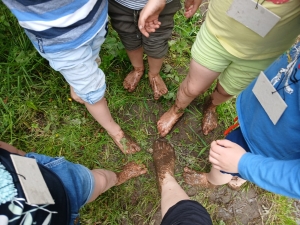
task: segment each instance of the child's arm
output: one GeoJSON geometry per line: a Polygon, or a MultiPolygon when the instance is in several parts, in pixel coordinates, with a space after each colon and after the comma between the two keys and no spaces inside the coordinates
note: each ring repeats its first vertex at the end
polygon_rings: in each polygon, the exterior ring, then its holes
{"type": "Polygon", "coordinates": [[[0,148],[1,148],[8,151],[8,152],[24,156],[26,153],[23,151],[19,150],[13,146],[7,143],[0,141],[0,148]]]}
{"type": "Polygon", "coordinates": [[[300,173],[300,159],[290,160],[277,160],[273,158],[270,158],[259,155],[255,155],[250,153],[245,153],[247,154],[243,155],[238,165],[239,171],[242,177],[269,191],[290,197],[300,199],[300,181],[299,177],[300,173]]]}

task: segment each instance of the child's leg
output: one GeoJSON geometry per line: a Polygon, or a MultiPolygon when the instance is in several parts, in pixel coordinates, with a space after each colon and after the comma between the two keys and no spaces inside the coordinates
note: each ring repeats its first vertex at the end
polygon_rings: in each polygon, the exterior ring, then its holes
{"type": "Polygon", "coordinates": [[[161,206],[162,216],[163,218],[169,208],[176,204],[178,202],[182,200],[188,200],[189,198],[185,192],[180,186],[177,182],[174,177],[175,159],[175,153],[173,148],[168,142],[160,140],[156,140],[153,145],[153,158],[159,189],[161,192],[161,206]]]}
{"type": "Polygon", "coordinates": [[[160,58],[158,59],[148,56],[149,70],[148,74],[151,87],[154,93],[154,99],[157,100],[163,95],[167,93],[168,91],[168,90],[164,82],[159,73],[161,69],[163,62],[164,58],[160,58]]]}
{"type": "Polygon", "coordinates": [[[129,92],[133,92],[137,86],[140,80],[144,73],[143,53],[143,49],[142,47],[138,48],[139,49],[128,51],[130,50],[126,50],[127,53],[133,67],[133,70],[128,74],[124,80],[123,84],[124,88],[128,90],[129,92]]]}
{"type": "Polygon", "coordinates": [[[199,95],[205,92],[210,86],[220,73],[212,71],[204,67],[193,60],[192,60],[190,64],[190,69],[188,74],[184,81],[181,84],[177,93],[177,97],[175,103],[167,112],[162,115],[157,123],[158,130],[161,136],[163,137],[168,134],[174,125],[183,114],[183,110],[199,95]]]}
{"type": "Polygon", "coordinates": [[[116,185],[118,179],[116,173],[114,173],[114,172],[102,169],[95,169],[90,171],[92,172],[94,178],[95,184],[94,191],[88,202],[91,202],[95,200],[98,196],[106,191],[112,187],[116,185]]]}
{"type": "Polygon", "coordinates": [[[130,162],[124,166],[122,171],[119,173],[117,173],[110,171],[102,169],[95,169],[91,171],[93,175],[95,183],[94,186],[94,190],[88,202],[91,202],[95,200],[98,196],[114,186],[119,185],[123,183],[132,178],[137,177],[148,172],[144,165],[139,165],[134,162],[130,162]]]}
{"type": "Polygon", "coordinates": [[[202,123],[202,130],[204,135],[206,135],[211,131],[217,127],[218,117],[216,110],[217,106],[223,103],[232,98],[232,95],[229,95],[220,84],[219,80],[215,89],[204,106],[204,109],[202,123]]]}
{"type": "Polygon", "coordinates": [[[215,185],[220,185],[227,184],[233,177],[232,175],[228,174],[221,173],[220,170],[218,170],[212,167],[210,172],[207,174],[207,178],[209,182],[215,185]]]}
{"type": "Polygon", "coordinates": [[[177,182],[174,177],[169,174],[165,174],[165,176],[161,185],[162,192],[161,193],[161,205],[162,217],[164,217],[164,216],[170,207],[171,207],[180,201],[190,199],[188,195],[186,193],[177,182]]]}
{"type": "Polygon", "coordinates": [[[149,79],[151,87],[154,93],[154,99],[157,100],[163,95],[167,93],[168,90],[163,80],[160,76],[159,73],[161,69],[163,62],[164,58],[168,51],[168,40],[170,40],[172,36],[172,32],[174,25],[174,20],[173,18],[175,14],[181,7],[180,0],[174,0],[167,4],[159,16],[159,20],[161,23],[160,27],[148,37],[143,37],[143,42],[144,52],[148,55],[149,71],[149,79]]]}
{"type": "Polygon", "coordinates": [[[128,56],[130,60],[133,67],[133,70],[128,74],[124,80],[123,84],[124,88],[128,90],[129,92],[133,92],[137,86],[140,80],[144,73],[143,55],[142,40],[142,35],[138,28],[138,15],[137,11],[126,7],[113,0],[109,0],[108,13],[110,17],[111,24],[114,29],[118,34],[126,50],[128,56]]]}
{"type": "Polygon", "coordinates": [[[85,103],[74,91],[74,89],[71,85],[70,88],[70,94],[72,99],[79,103],[84,104],[85,103]]]}
{"type": "Polygon", "coordinates": [[[131,154],[140,151],[140,147],[133,141],[125,135],[120,126],[116,123],[112,117],[110,112],[105,98],[102,98],[101,100],[94,104],[90,104],[86,102],[85,101],[85,105],[88,110],[91,114],[104,129],[106,129],[108,133],[124,154],[131,154]]]}

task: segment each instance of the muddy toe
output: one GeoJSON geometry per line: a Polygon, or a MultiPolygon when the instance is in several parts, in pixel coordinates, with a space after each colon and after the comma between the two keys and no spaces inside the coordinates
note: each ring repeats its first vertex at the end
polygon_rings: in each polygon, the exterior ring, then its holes
{"type": "Polygon", "coordinates": [[[154,94],[154,99],[157,100],[163,95],[169,92],[163,80],[160,76],[161,75],[152,76],[152,78],[149,74],[149,78],[150,84],[154,94]]]}

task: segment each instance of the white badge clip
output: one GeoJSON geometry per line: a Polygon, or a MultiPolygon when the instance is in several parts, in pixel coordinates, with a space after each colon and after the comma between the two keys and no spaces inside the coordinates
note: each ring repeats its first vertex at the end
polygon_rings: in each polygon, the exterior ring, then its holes
{"type": "Polygon", "coordinates": [[[258,34],[262,37],[265,37],[268,32],[272,29],[281,18],[269,10],[265,8],[261,5],[256,2],[258,1],[248,0],[234,0],[227,12],[227,15],[239,22],[258,34]]]}
{"type": "Polygon", "coordinates": [[[274,125],[276,125],[276,124],[287,107],[287,105],[276,90],[263,72],[261,72],[252,90],[254,94],[262,106],[274,125]]]}
{"type": "Polygon", "coordinates": [[[38,205],[43,204],[55,204],[53,199],[46,184],[42,175],[35,159],[25,157],[16,155],[10,155],[14,166],[16,171],[20,175],[18,176],[22,187],[25,194],[26,198],[28,204],[34,204],[38,205]]]}

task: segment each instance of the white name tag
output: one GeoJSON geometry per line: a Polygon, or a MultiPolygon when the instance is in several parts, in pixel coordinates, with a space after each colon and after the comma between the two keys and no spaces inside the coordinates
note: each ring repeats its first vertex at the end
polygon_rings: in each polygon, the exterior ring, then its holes
{"type": "Polygon", "coordinates": [[[252,91],[273,123],[275,125],[287,107],[286,103],[285,102],[278,93],[266,76],[263,72],[261,72],[254,86],[252,91]]]}
{"type": "Polygon", "coordinates": [[[271,30],[280,19],[280,17],[275,14],[262,6],[263,5],[257,4],[257,1],[249,0],[234,0],[232,4],[226,14],[258,34],[262,37],[265,37],[267,33],[271,30]]]}
{"type": "Polygon", "coordinates": [[[25,157],[16,155],[10,155],[14,166],[16,171],[19,175],[19,179],[27,200],[28,204],[55,204],[53,199],[46,184],[42,175],[35,159],[25,157]]]}

